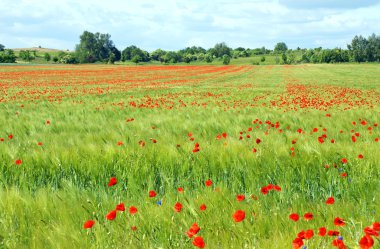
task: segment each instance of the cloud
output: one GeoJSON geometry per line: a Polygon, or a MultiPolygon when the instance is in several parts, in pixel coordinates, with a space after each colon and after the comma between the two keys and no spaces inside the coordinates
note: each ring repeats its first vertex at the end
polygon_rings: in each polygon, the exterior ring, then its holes
{"type": "Polygon", "coordinates": [[[301,47],[315,47],[319,46],[330,47],[345,47],[355,34],[369,35],[373,33],[380,33],[380,14],[380,1],[345,1],[341,0],[331,1],[272,0],[266,1],[262,0],[246,1],[240,0],[230,1],[224,0],[208,1],[196,0],[190,1],[168,0],[155,1],[143,0],[136,1],[128,0],[84,0],[80,1],[72,0],[42,0],[38,1],[28,0],[3,0],[0,9],[0,42],[8,47],[24,47],[39,46],[64,49],[73,49],[79,41],[79,35],[85,30],[111,34],[111,38],[120,50],[133,44],[151,51],[158,48],[175,50],[194,45],[206,47],[212,47],[215,43],[224,41],[229,45],[233,47],[243,46],[252,48],[264,46],[271,48],[279,41],[285,41],[290,48],[301,47]]]}

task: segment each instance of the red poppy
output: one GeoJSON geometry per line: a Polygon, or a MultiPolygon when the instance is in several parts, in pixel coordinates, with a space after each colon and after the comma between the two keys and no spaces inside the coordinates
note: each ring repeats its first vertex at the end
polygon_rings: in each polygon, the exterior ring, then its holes
{"type": "Polygon", "coordinates": [[[233,214],[233,218],[235,222],[240,222],[244,220],[245,218],[245,212],[242,210],[238,210],[233,214]]]}
{"type": "Polygon", "coordinates": [[[136,207],[132,206],[130,206],[129,211],[130,214],[133,215],[137,213],[138,211],[138,209],[136,207]]]}
{"type": "Polygon", "coordinates": [[[317,132],[318,130],[318,128],[313,128],[313,132],[317,132]]]}
{"type": "Polygon", "coordinates": [[[298,237],[294,239],[292,243],[293,248],[296,249],[297,249],[301,248],[304,244],[302,239],[298,237]]]}
{"type": "Polygon", "coordinates": [[[252,152],[255,153],[257,152],[257,149],[255,148],[253,148],[252,152]]]}
{"type": "Polygon", "coordinates": [[[106,216],[107,219],[110,220],[114,220],[116,217],[116,212],[118,211],[115,210],[113,210],[109,212],[106,216]]]}
{"type": "Polygon", "coordinates": [[[268,190],[267,186],[261,188],[261,193],[265,195],[268,194],[269,190],[268,190]]]}
{"type": "Polygon", "coordinates": [[[356,137],[354,136],[352,136],[352,142],[356,143],[354,142],[356,142],[356,137]]]}
{"type": "Polygon", "coordinates": [[[374,230],[379,231],[380,231],[380,222],[374,222],[372,226],[374,230]]]}
{"type": "Polygon", "coordinates": [[[200,151],[199,147],[197,147],[193,149],[192,152],[195,153],[200,151]]]}
{"type": "Polygon", "coordinates": [[[305,239],[309,240],[311,238],[314,236],[314,231],[312,230],[307,230],[305,233],[305,239]]]}
{"type": "Polygon", "coordinates": [[[341,161],[344,165],[345,164],[349,161],[345,158],[342,158],[341,161]]]}
{"type": "Polygon", "coordinates": [[[341,174],[341,177],[345,178],[346,176],[347,178],[347,172],[346,174],[345,172],[341,174]]]}
{"type": "Polygon", "coordinates": [[[139,143],[140,147],[144,147],[146,143],[142,140],[141,140],[137,143],[139,143]]]}
{"type": "Polygon", "coordinates": [[[280,186],[276,185],[274,185],[273,189],[278,192],[282,190],[280,186]]]}
{"type": "Polygon", "coordinates": [[[132,226],[131,229],[132,231],[136,231],[137,229],[137,227],[136,226],[132,226]]]}
{"type": "Polygon", "coordinates": [[[337,226],[344,226],[345,224],[344,220],[341,218],[338,217],[334,219],[334,225],[337,226]]]}
{"type": "Polygon", "coordinates": [[[237,195],[236,197],[237,201],[240,201],[238,202],[245,200],[245,196],[241,194],[242,195],[237,195]]]}
{"type": "Polygon", "coordinates": [[[369,249],[373,247],[374,243],[374,241],[371,236],[367,235],[364,236],[360,239],[359,244],[361,248],[362,249],[369,249]]]}
{"type": "Polygon", "coordinates": [[[124,203],[121,203],[116,206],[116,210],[119,211],[124,212],[125,211],[125,207],[124,203]]]}
{"type": "Polygon", "coordinates": [[[207,208],[205,204],[202,204],[200,207],[201,212],[202,211],[206,210],[206,208],[207,208]]]}
{"type": "Polygon", "coordinates": [[[117,185],[117,179],[115,177],[111,177],[109,182],[108,185],[110,187],[115,185],[116,183],[117,185]]]}
{"type": "Polygon", "coordinates": [[[359,159],[363,159],[363,155],[361,154],[359,154],[358,157],[359,159]]]}
{"type": "Polygon", "coordinates": [[[181,203],[177,202],[174,206],[175,213],[176,212],[181,212],[181,211],[183,207],[183,205],[181,203]]]}
{"type": "Polygon", "coordinates": [[[11,134],[9,134],[8,137],[10,140],[13,139],[13,135],[11,134]]]}
{"type": "Polygon", "coordinates": [[[16,160],[15,161],[16,166],[17,165],[21,165],[22,164],[22,160],[18,159],[16,160]]]}
{"type": "Polygon", "coordinates": [[[258,137],[256,140],[256,144],[260,144],[261,142],[261,141],[258,137]]]}
{"type": "Polygon", "coordinates": [[[36,145],[41,146],[43,145],[42,142],[37,142],[39,143],[36,145]]]}
{"type": "Polygon", "coordinates": [[[196,236],[198,237],[195,237],[192,243],[193,243],[193,245],[199,248],[203,248],[205,247],[205,243],[202,237],[200,236],[196,236]]]}
{"type": "Polygon", "coordinates": [[[46,120],[46,124],[49,125],[51,124],[50,120],[46,120]]]}
{"type": "Polygon", "coordinates": [[[206,181],[205,180],[205,184],[208,188],[209,187],[211,186],[213,182],[209,179],[206,181]]]}
{"type": "Polygon", "coordinates": [[[180,186],[177,190],[178,192],[183,193],[184,189],[181,187],[180,186]]]}
{"type": "Polygon", "coordinates": [[[118,146],[122,146],[123,144],[123,142],[122,141],[118,141],[117,144],[118,146]]]}
{"type": "Polygon", "coordinates": [[[334,241],[333,239],[332,246],[337,247],[339,248],[337,249],[347,249],[346,245],[344,244],[343,240],[339,239],[335,239],[334,241]]]}
{"type": "Polygon", "coordinates": [[[326,204],[329,205],[334,204],[335,200],[333,197],[330,197],[326,200],[326,204]]]}
{"type": "Polygon", "coordinates": [[[289,218],[295,222],[297,222],[299,219],[299,215],[295,213],[293,213],[289,215],[289,218]]]}
{"type": "Polygon", "coordinates": [[[149,191],[149,197],[155,197],[157,195],[155,191],[154,190],[150,190],[152,191],[149,191]]]}
{"type": "Polygon", "coordinates": [[[227,138],[227,133],[222,133],[223,138],[227,138]]]}
{"type": "Polygon", "coordinates": [[[330,142],[332,143],[335,143],[335,140],[333,139],[332,138],[330,142]]]}
{"type": "Polygon", "coordinates": [[[189,132],[188,135],[188,137],[192,137],[193,135],[193,134],[189,132]]]}
{"type": "Polygon", "coordinates": [[[326,228],[325,227],[321,227],[320,229],[319,227],[319,231],[318,235],[321,236],[325,236],[327,231],[326,232],[326,228]]]}
{"type": "Polygon", "coordinates": [[[92,228],[95,223],[95,221],[93,220],[89,220],[85,222],[83,227],[85,228],[83,229],[88,229],[92,228]]]}
{"type": "Polygon", "coordinates": [[[195,223],[194,223],[187,232],[188,233],[186,233],[189,238],[191,238],[199,232],[200,230],[199,226],[195,223]]]}
{"type": "Polygon", "coordinates": [[[340,231],[330,230],[328,232],[328,236],[339,236],[340,233],[338,232],[340,231]]]}
{"type": "Polygon", "coordinates": [[[313,218],[313,214],[309,212],[304,214],[304,219],[307,220],[312,220],[313,218]]]}
{"type": "Polygon", "coordinates": [[[379,235],[379,233],[377,231],[370,227],[366,227],[365,229],[364,227],[364,232],[366,235],[378,237],[379,235]]]}
{"type": "Polygon", "coordinates": [[[217,135],[216,138],[218,140],[222,139],[221,138],[221,135],[217,135]]]}

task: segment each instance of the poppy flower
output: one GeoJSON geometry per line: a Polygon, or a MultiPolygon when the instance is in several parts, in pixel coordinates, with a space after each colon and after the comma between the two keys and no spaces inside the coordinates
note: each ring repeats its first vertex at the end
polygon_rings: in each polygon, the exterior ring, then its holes
{"type": "Polygon", "coordinates": [[[9,134],[8,137],[11,141],[13,139],[13,135],[11,134],[9,134]]]}
{"type": "Polygon", "coordinates": [[[326,235],[327,231],[325,227],[321,227],[320,229],[319,227],[319,231],[318,235],[323,237],[324,236],[326,235]]]}
{"type": "Polygon", "coordinates": [[[110,220],[114,220],[116,217],[116,210],[113,210],[109,212],[106,216],[107,219],[110,220]]]}
{"type": "Polygon", "coordinates": [[[299,215],[295,213],[293,213],[289,215],[289,218],[295,222],[297,222],[299,219],[299,215]]]}
{"type": "Polygon", "coordinates": [[[202,237],[200,236],[196,236],[198,237],[195,237],[192,243],[193,245],[199,248],[203,248],[205,247],[205,243],[202,237]]]}
{"type": "Polygon", "coordinates": [[[258,137],[256,140],[256,144],[260,144],[261,142],[261,141],[258,137]]]}
{"type": "Polygon", "coordinates": [[[15,161],[16,166],[17,165],[21,165],[22,164],[22,160],[18,159],[16,160],[15,161]]]}
{"type": "Polygon", "coordinates": [[[233,214],[233,218],[235,222],[240,222],[244,220],[245,218],[245,212],[242,210],[238,210],[233,214]]]}
{"type": "Polygon", "coordinates": [[[237,201],[240,201],[238,202],[245,200],[245,196],[243,195],[237,195],[236,197],[237,201]]]}
{"type": "Polygon", "coordinates": [[[343,219],[338,217],[337,216],[334,220],[334,224],[335,226],[339,226],[340,227],[345,225],[345,223],[343,219]]]}
{"type": "Polygon", "coordinates": [[[378,237],[379,235],[379,233],[377,231],[370,227],[366,227],[365,229],[364,227],[364,232],[366,235],[378,237]]]}
{"type": "Polygon", "coordinates": [[[216,138],[218,140],[222,139],[221,138],[221,135],[217,135],[216,138]]]}
{"type": "Polygon", "coordinates": [[[312,220],[313,218],[313,214],[309,212],[304,214],[304,219],[307,220],[312,220]]]}
{"type": "Polygon", "coordinates": [[[361,154],[359,154],[358,157],[359,159],[363,159],[363,155],[361,154]]]}
{"type": "Polygon", "coordinates": [[[137,229],[137,227],[136,226],[132,226],[131,229],[132,231],[136,231],[137,229]]]}
{"type": "Polygon", "coordinates": [[[184,189],[181,187],[180,187],[176,190],[180,193],[183,193],[184,189]]]}
{"type": "Polygon", "coordinates": [[[183,205],[181,203],[177,202],[174,206],[175,213],[176,212],[181,212],[181,211],[183,207],[183,205]]]}
{"type": "Polygon", "coordinates": [[[138,209],[136,207],[132,206],[129,208],[129,213],[132,215],[136,214],[138,211],[138,209]]]}
{"type": "Polygon", "coordinates": [[[339,236],[340,233],[338,232],[340,231],[330,230],[328,232],[328,236],[339,236]]]}
{"type": "Polygon", "coordinates": [[[51,124],[50,120],[46,120],[46,124],[49,125],[51,124]]]}
{"type": "Polygon", "coordinates": [[[124,212],[125,211],[125,207],[124,203],[121,203],[116,206],[116,210],[119,211],[124,212]]]}
{"type": "Polygon", "coordinates": [[[144,147],[146,143],[142,140],[141,140],[138,142],[140,147],[144,147]]]}
{"type": "Polygon", "coordinates": [[[37,142],[39,143],[36,145],[41,146],[43,145],[42,142],[37,142]]]}
{"type": "Polygon", "coordinates": [[[293,248],[296,249],[297,249],[301,248],[304,244],[302,239],[298,237],[294,239],[292,243],[293,248]]]}
{"type": "Polygon", "coordinates": [[[341,161],[344,165],[345,164],[349,161],[345,158],[342,158],[341,161]]]}
{"type": "Polygon", "coordinates": [[[123,144],[123,142],[122,141],[118,141],[117,144],[118,146],[122,146],[123,144]]]}
{"type": "Polygon", "coordinates": [[[352,136],[352,142],[356,143],[354,142],[356,142],[356,137],[354,136],[352,136]]]}
{"type": "Polygon", "coordinates": [[[222,133],[223,138],[227,138],[227,133],[222,133]]]}
{"type": "Polygon", "coordinates": [[[374,222],[372,226],[374,230],[379,231],[380,231],[380,222],[374,222]]]}
{"type": "Polygon", "coordinates": [[[206,181],[205,180],[205,184],[208,188],[209,187],[211,186],[213,182],[209,179],[206,181]]]}
{"type": "Polygon", "coordinates": [[[314,236],[314,231],[312,230],[307,230],[305,233],[305,239],[309,240],[310,239],[314,236]]]}
{"type": "Polygon", "coordinates": [[[255,153],[257,152],[257,149],[255,148],[253,148],[252,152],[255,153]]]}
{"type": "Polygon", "coordinates": [[[108,185],[109,187],[113,186],[117,184],[117,179],[115,177],[111,177],[109,182],[108,185]]]}
{"type": "Polygon", "coordinates": [[[93,220],[89,220],[85,222],[83,226],[85,228],[83,229],[88,229],[92,228],[95,223],[95,221],[93,220]]]}
{"type": "Polygon", "coordinates": [[[341,177],[345,178],[346,176],[347,178],[347,172],[346,174],[345,172],[341,174],[341,177]]]}
{"type": "Polygon", "coordinates": [[[201,212],[202,211],[206,210],[206,208],[207,208],[205,204],[202,204],[200,207],[201,212]]]}
{"type": "Polygon", "coordinates": [[[374,243],[374,241],[371,236],[367,235],[364,236],[360,239],[359,244],[361,248],[362,249],[369,249],[373,247],[374,243]]]}
{"type": "Polygon", "coordinates": [[[338,248],[339,249],[347,249],[346,245],[344,244],[343,240],[342,240],[338,238],[338,239],[333,240],[332,245],[333,246],[338,248]]]}
{"type": "Polygon", "coordinates": [[[329,205],[334,204],[335,200],[333,197],[330,197],[326,200],[326,204],[329,205]]]}
{"type": "Polygon", "coordinates": [[[269,191],[267,187],[267,186],[261,188],[261,193],[265,195],[269,193],[269,191]]]}
{"type": "Polygon", "coordinates": [[[278,192],[282,190],[280,186],[276,185],[274,185],[273,189],[278,192]]]}
{"type": "Polygon", "coordinates": [[[194,223],[187,232],[188,233],[186,233],[189,238],[191,238],[199,232],[200,230],[199,226],[195,223],[194,223]]]}

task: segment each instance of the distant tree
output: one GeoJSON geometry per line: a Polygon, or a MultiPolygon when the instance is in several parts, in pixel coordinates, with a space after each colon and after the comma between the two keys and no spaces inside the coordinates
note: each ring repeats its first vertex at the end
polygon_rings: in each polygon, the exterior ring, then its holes
{"type": "Polygon", "coordinates": [[[21,50],[19,53],[19,57],[23,60],[29,62],[35,59],[34,55],[33,57],[33,52],[29,50],[21,50]]]}
{"type": "Polygon", "coordinates": [[[295,53],[294,52],[290,52],[287,59],[288,64],[291,64],[295,63],[296,59],[295,53]]]}
{"type": "Polygon", "coordinates": [[[224,65],[228,65],[230,63],[231,57],[229,55],[225,54],[225,56],[224,54],[222,58],[223,62],[224,65]]]}
{"type": "Polygon", "coordinates": [[[211,63],[213,61],[213,57],[210,53],[206,53],[208,54],[205,54],[205,60],[207,63],[211,63]]]}
{"type": "Polygon", "coordinates": [[[166,53],[165,51],[161,49],[158,49],[154,51],[151,54],[151,59],[153,60],[160,61],[161,63],[165,60],[163,58],[166,53]]]}
{"type": "Polygon", "coordinates": [[[186,63],[190,63],[193,59],[193,58],[192,54],[185,54],[183,57],[184,62],[186,63]]]}
{"type": "Polygon", "coordinates": [[[351,51],[353,59],[356,62],[362,62],[366,61],[366,49],[368,41],[364,38],[361,36],[355,36],[352,41],[348,48],[351,51]]]}
{"type": "Polygon", "coordinates": [[[114,53],[112,51],[109,56],[108,63],[109,64],[114,64],[116,60],[116,57],[114,53]]]}
{"type": "Polygon", "coordinates": [[[281,59],[282,57],[282,62],[285,64],[287,64],[287,55],[284,53],[283,52],[281,59]]]}
{"type": "Polygon", "coordinates": [[[266,58],[265,56],[262,56],[260,60],[261,62],[265,62],[266,58]]]}
{"type": "Polygon", "coordinates": [[[44,55],[44,58],[48,63],[51,59],[51,55],[50,54],[46,52],[44,55]]]}
{"type": "Polygon", "coordinates": [[[109,38],[111,37],[109,34],[93,33],[86,31],[84,31],[80,38],[80,43],[76,45],[75,53],[77,58],[78,58],[80,63],[92,63],[97,61],[108,62],[110,54],[114,53],[116,58],[118,54],[117,50],[114,45],[112,40],[109,38]]]}
{"type": "Polygon", "coordinates": [[[134,63],[136,63],[136,66],[140,61],[141,63],[142,59],[140,55],[134,55],[132,59],[130,60],[134,63]]]}
{"type": "Polygon", "coordinates": [[[0,44],[0,51],[4,51],[5,47],[4,45],[0,44]]]}
{"type": "Polygon", "coordinates": [[[180,54],[177,53],[172,51],[170,51],[166,53],[163,57],[163,61],[166,63],[175,63],[179,62],[182,58],[181,58],[180,54]]]}
{"type": "Polygon", "coordinates": [[[200,61],[204,61],[205,59],[205,54],[204,53],[201,53],[197,54],[197,60],[200,61]]]}
{"type": "Polygon", "coordinates": [[[0,52],[0,63],[15,63],[16,61],[16,57],[13,50],[9,49],[5,49],[1,51],[0,52]]]}
{"type": "Polygon", "coordinates": [[[52,60],[53,60],[54,63],[56,63],[60,60],[59,59],[57,56],[54,56],[52,60]]]}
{"type": "Polygon", "coordinates": [[[59,58],[59,62],[63,64],[77,64],[78,62],[78,61],[75,54],[71,53],[66,53],[61,57],[59,58]]]}
{"type": "Polygon", "coordinates": [[[276,44],[274,50],[275,53],[283,53],[287,51],[288,49],[287,45],[283,42],[280,42],[276,44]]]}
{"type": "Polygon", "coordinates": [[[210,51],[212,55],[213,55],[219,58],[223,57],[225,55],[231,56],[232,54],[231,50],[233,50],[227,46],[226,43],[222,42],[223,43],[218,43],[214,46],[213,50],[210,51]]]}
{"type": "Polygon", "coordinates": [[[141,49],[133,45],[124,49],[121,53],[121,60],[124,61],[131,60],[133,57],[138,56],[141,58],[141,61],[146,62],[150,60],[150,57],[148,52],[141,49]]]}

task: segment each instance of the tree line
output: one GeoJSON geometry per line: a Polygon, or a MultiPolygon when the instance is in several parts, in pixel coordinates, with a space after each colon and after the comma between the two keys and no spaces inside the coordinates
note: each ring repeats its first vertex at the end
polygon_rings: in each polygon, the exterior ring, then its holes
{"type": "MultiPolygon", "coordinates": [[[[71,64],[82,63],[93,63],[97,62],[113,64],[117,61],[130,61],[137,64],[141,62],[158,61],[162,63],[190,63],[194,61],[198,61],[210,63],[216,60],[220,60],[225,64],[229,64],[232,58],[261,56],[260,61],[264,62],[267,55],[274,56],[276,64],[313,63],[372,62],[380,62],[380,36],[373,34],[366,38],[362,36],[356,36],[352,39],[351,43],[347,45],[347,49],[338,48],[330,49],[323,49],[322,47],[310,49],[304,49],[298,48],[294,50],[288,48],[284,42],[280,42],[276,44],[273,50],[268,49],[264,47],[252,49],[240,47],[233,49],[223,42],[215,44],[214,47],[207,49],[197,46],[188,47],[177,51],[167,51],[158,49],[150,53],[134,45],[126,47],[123,51],[117,49],[109,34],[93,33],[88,31],[84,31],[80,38],[79,44],[76,45],[74,52],[61,52],[52,58],[49,53],[45,53],[44,57],[46,61],[52,60],[57,63],[71,64]]],[[[7,49],[0,43],[0,63],[15,63],[17,58],[13,50],[7,49]]],[[[36,58],[36,51],[25,50],[19,52],[18,58],[28,62],[36,58]]]]}

